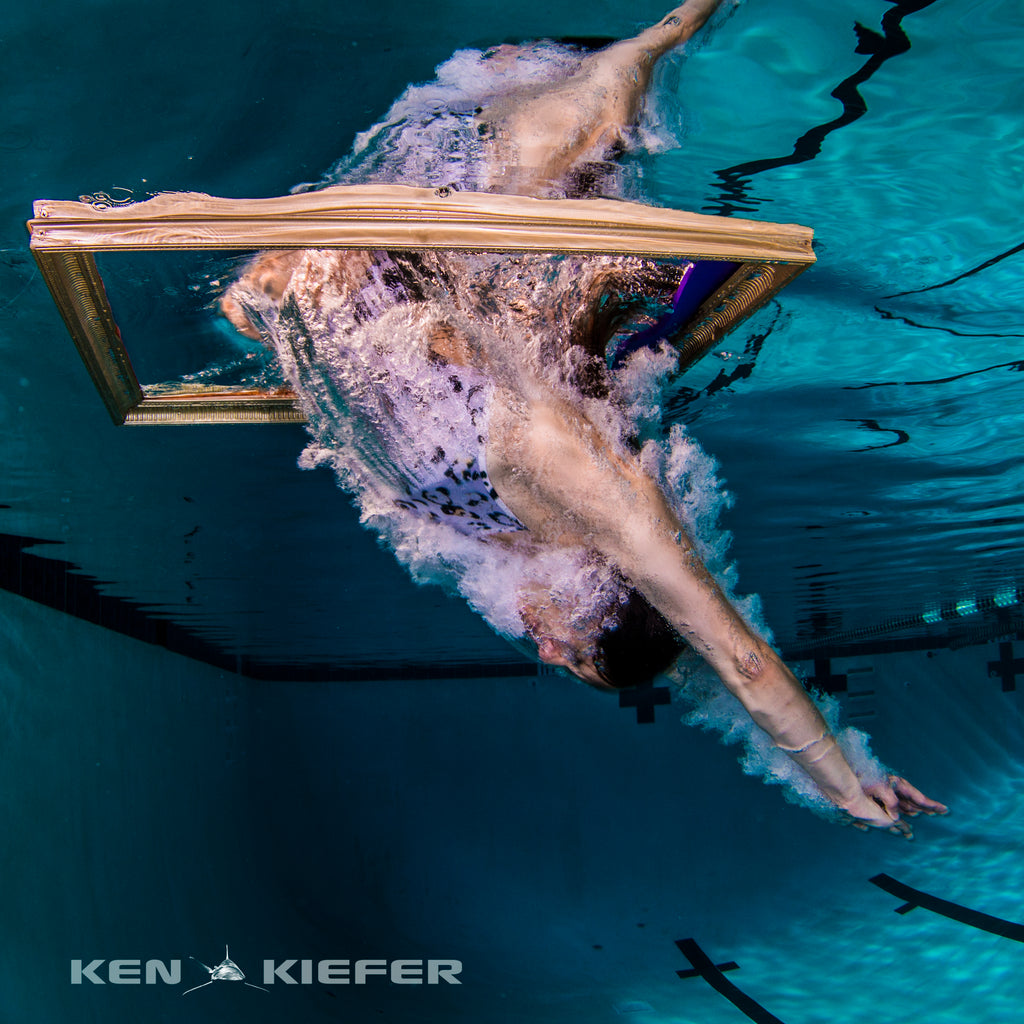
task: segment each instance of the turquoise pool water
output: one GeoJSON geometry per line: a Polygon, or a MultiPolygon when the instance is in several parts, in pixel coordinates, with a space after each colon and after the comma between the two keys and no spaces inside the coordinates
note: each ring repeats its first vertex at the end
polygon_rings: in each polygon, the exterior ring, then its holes
{"type": "Polygon", "coordinates": [[[718,1024],[744,1018],[700,979],[679,980],[676,940],[694,936],[715,960],[740,963],[731,979],[783,1021],[1013,1021],[1020,945],[917,910],[905,917],[867,878],[885,872],[921,890],[1020,922],[1021,691],[1003,690],[988,668],[1020,630],[1018,605],[923,625],[921,614],[1024,586],[1019,542],[1022,507],[1020,148],[1020,3],[839,1],[810,15],[801,4],[747,0],[686,60],[666,68],[658,93],[684,144],[642,161],[650,198],[669,206],[812,225],[819,264],[680,383],[673,410],[718,462],[736,504],[727,515],[743,591],[759,593],[779,643],[811,675],[815,654],[848,680],[842,703],[873,735],[880,755],[955,808],[951,819],[922,823],[914,845],[852,835],[783,803],[777,791],[739,774],[732,752],[677,723],[682,709],[659,709],[654,727],[556,677],[539,677],[456,601],[411,584],[369,537],[328,475],[296,472],[300,428],[113,429],[28,256],[23,226],[34,198],[71,198],[99,191],[177,189],[241,196],[276,195],[323,172],[411,81],[423,80],[455,49],[513,37],[626,34],[663,11],[587,4],[482,11],[468,4],[372,9],[306,4],[5,5],[0,262],[3,565],[5,894],[3,986],[11,1019],[138,1020],[646,1020],[718,1024]],[[71,958],[181,958],[195,984],[224,943],[251,977],[265,957],[459,957],[466,984],[438,990],[211,987],[182,1001],[177,989],[69,985],[71,958]]]}

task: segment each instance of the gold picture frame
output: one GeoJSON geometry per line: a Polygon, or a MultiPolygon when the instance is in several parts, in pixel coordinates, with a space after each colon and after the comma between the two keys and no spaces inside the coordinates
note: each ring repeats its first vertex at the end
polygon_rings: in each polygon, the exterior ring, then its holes
{"type": "Polygon", "coordinates": [[[340,186],[290,196],[252,200],[218,198],[196,193],[161,193],[143,202],[125,205],[43,200],[34,203],[34,218],[28,223],[31,249],[58,309],[115,424],[176,424],[304,422],[294,394],[286,389],[267,391],[186,384],[140,385],[108,299],[94,253],[149,250],[372,249],[405,250],[442,249],[485,252],[604,253],[736,262],[740,266],[705,298],[680,333],[680,367],[687,367],[815,261],[811,229],[797,225],[758,222],[675,211],[615,200],[555,200],[392,185],[388,186],[340,186]]]}

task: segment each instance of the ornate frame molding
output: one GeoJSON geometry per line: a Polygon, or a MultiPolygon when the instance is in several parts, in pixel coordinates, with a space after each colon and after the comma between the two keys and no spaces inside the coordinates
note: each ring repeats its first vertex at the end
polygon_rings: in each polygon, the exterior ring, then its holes
{"type": "Polygon", "coordinates": [[[28,223],[30,246],[56,304],[109,413],[116,424],[159,424],[304,422],[293,393],[189,386],[147,388],[138,381],[93,256],[96,252],[146,250],[243,250],[309,248],[417,250],[430,249],[500,252],[605,253],[734,261],[741,267],[701,305],[685,329],[680,347],[680,367],[692,365],[723,337],[815,261],[810,228],[708,216],[611,200],[554,200],[396,186],[342,186],[285,197],[249,200],[217,198],[195,193],[164,193],[139,204],[112,205],[42,200],[34,203],[34,218],[28,223]]]}

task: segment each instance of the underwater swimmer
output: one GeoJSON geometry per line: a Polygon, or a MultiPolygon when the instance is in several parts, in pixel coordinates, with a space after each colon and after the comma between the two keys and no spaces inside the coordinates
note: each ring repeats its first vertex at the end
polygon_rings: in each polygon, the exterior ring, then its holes
{"type": "MultiPolygon", "coordinates": [[[[898,776],[855,772],[816,706],[770,646],[751,630],[703,563],[672,504],[611,410],[613,384],[602,356],[614,330],[614,297],[631,291],[669,297],[678,284],[662,266],[636,258],[477,257],[455,253],[394,254],[330,251],[264,253],[223,297],[221,309],[242,332],[271,344],[305,408],[324,460],[333,464],[371,519],[387,502],[371,507],[381,473],[398,479],[403,496],[390,507],[461,536],[495,566],[514,556],[542,566],[571,564],[597,599],[540,570],[522,577],[514,598],[515,615],[543,661],[562,666],[598,689],[613,691],[654,677],[687,645],[703,657],[757,725],[812,779],[820,793],[858,828],[883,828],[910,837],[906,817],[947,811],[898,776]],[[380,443],[361,461],[346,450],[370,447],[380,443]]],[[[721,0],[688,0],[649,30],[509,88],[487,87],[469,116],[463,167],[465,187],[528,195],[579,195],[629,142],[656,59],[692,36],[718,8],[721,0]]],[[[496,81],[531,55],[506,45],[488,52],[479,67],[496,81]]],[[[408,172],[397,156],[376,178],[424,186],[448,183],[408,172]]]]}

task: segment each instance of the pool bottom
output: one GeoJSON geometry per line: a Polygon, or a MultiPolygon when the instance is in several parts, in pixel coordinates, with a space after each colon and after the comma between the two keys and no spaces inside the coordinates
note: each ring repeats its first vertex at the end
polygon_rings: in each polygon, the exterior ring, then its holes
{"type": "Polygon", "coordinates": [[[218,983],[188,996],[187,1019],[358,1019],[540,1021],[618,1019],[713,1023],[741,1018],[700,979],[675,976],[688,965],[674,941],[692,936],[716,962],[737,961],[729,978],[783,1021],[862,1020],[868,1013],[907,1021],[1012,1019],[1014,945],[921,910],[897,916],[894,899],[867,881],[878,872],[988,913],[1018,919],[1020,820],[1020,696],[985,677],[986,649],[838,662],[836,670],[862,669],[847,711],[864,716],[883,758],[955,809],[949,819],[919,821],[914,843],[833,827],[782,801],[778,791],[740,774],[732,753],[660,709],[654,726],[641,726],[614,702],[561,679],[325,684],[251,683],[3,594],[9,779],[5,869],[19,884],[9,893],[7,917],[22,939],[2,971],[11,1014],[82,1020],[178,1019],[180,992],[209,978],[188,956],[216,965],[225,942],[248,979],[260,984],[263,959],[453,958],[462,961],[462,986],[333,986],[274,983],[268,993],[218,983]],[[181,985],[70,985],[71,959],[181,958],[181,985]],[[821,973],[821,949],[829,950],[829,973],[821,973]]]}

